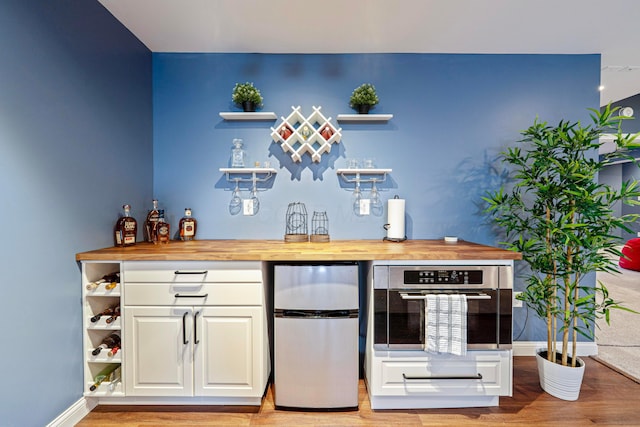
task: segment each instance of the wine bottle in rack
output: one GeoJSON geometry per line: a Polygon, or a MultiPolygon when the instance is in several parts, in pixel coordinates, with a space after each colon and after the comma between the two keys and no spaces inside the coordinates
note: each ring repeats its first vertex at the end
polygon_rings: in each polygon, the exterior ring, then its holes
{"type": "Polygon", "coordinates": [[[121,370],[122,369],[118,368],[112,373],[109,385],[109,392],[113,392],[117,386],[121,381],[121,370]]]}
{"type": "Polygon", "coordinates": [[[111,316],[116,313],[116,308],[119,312],[119,304],[115,304],[114,306],[109,307],[101,312],[91,317],[90,322],[94,323],[98,322],[102,316],[111,316]]]}
{"type": "Polygon", "coordinates": [[[94,380],[94,384],[90,386],[89,390],[92,391],[96,390],[101,383],[105,381],[110,379],[115,370],[120,367],[120,364],[109,364],[95,375],[94,380]]]}
{"type": "Polygon", "coordinates": [[[109,335],[102,340],[101,344],[92,351],[92,355],[96,356],[104,349],[118,347],[120,347],[121,341],[120,335],[117,331],[109,335]]]}
{"type": "Polygon", "coordinates": [[[115,356],[120,349],[121,347],[121,343],[120,343],[117,345],[113,346],[110,350],[108,354],[109,357],[111,357],[115,356]]]}
{"type": "Polygon", "coordinates": [[[110,317],[106,319],[106,323],[109,324],[110,324],[116,320],[121,314],[121,310],[119,305],[115,307],[114,312],[110,317]]]}
{"type": "Polygon", "coordinates": [[[105,286],[106,289],[113,289],[120,281],[120,272],[114,272],[105,275],[100,279],[94,282],[91,282],[86,285],[86,290],[92,290],[96,289],[99,285],[103,283],[108,283],[105,286]]]}

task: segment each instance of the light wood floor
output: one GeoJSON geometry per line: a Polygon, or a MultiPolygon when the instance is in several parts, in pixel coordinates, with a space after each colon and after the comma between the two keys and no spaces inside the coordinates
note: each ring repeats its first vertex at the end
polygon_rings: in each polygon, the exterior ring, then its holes
{"type": "Polygon", "coordinates": [[[124,406],[98,406],[76,426],[90,427],[213,426],[343,426],[463,426],[508,424],[515,426],[562,426],[617,425],[640,426],[640,385],[593,359],[586,358],[586,370],[579,399],[572,403],[552,397],[541,390],[538,379],[535,357],[514,357],[514,384],[513,397],[501,397],[499,407],[481,408],[407,410],[371,410],[364,383],[360,384],[359,410],[348,412],[303,412],[274,410],[272,391],[269,389],[260,407],[206,406],[154,407],[124,406]]]}

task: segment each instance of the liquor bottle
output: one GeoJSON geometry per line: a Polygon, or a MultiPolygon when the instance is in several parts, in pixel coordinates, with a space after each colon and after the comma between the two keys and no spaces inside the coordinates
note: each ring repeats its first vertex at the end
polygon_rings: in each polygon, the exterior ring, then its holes
{"type": "Polygon", "coordinates": [[[115,246],[127,246],[136,244],[137,227],[137,223],[135,219],[130,216],[130,205],[127,204],[123,205],[124,216],[120,217],[116,223],[115,230],[115,246]]]}
{"type": "Polygon", "coordinates": [[[114,312],[110,317],[106,319],[106,323],[109,324],[116,320],[121,314],[120,306],[119,305],[115,307],[114,312]]]}
{"type": "Polygon", "coordinates": [[[92,391],[96,390],[99,385],[106,380],[110,379],[115,370],[120,367],[120,364],[115,363],[108,365],[96,374],[94,378],[94,384],[88,390],[92,391]]]}
{"type": "Polygon", "coordinates": [[[152,232],[153,226],[158,220],[158,200],[152,199],[153,207],[148,213],[144,225],[145,239],[148,243],[153,241],[152,236],[152,232]]]}
{"type": "Polygon", "coordinates": [[[185,208],[184,217],[180,219],[179,225],[179,229],[180,239],[184,241],[193,240],[194,241],[197,229],[197,220],[191,216],[191,208],[185,208]]]}
{"type": "Polygon", "coordinates": [[[117,307],[119,311],[119,304],[116,304],[115,306],[109,307],[101,312],[93,316],[90,320],[92,323],[96,323],[103,316],[110,316],[114,314],[116,310],[117,307]]]}
{"type": "Polygon", "coordinates": [[[99,285],[103,283],[108,283],[104,286],[108,289],[113,289],[120,281],[120,272],[114,272],[105,275],[100,279],[94,282],[91,282],[86,285],[86,290],[92,290],[96,289],[99,285]]]}
{"type": "Polygon", "coordinates": [[[170,224],[165,221],[164,214],[164,210],[160,208],[158,218],[158,222],[154,224],[153,233],[154,243],[158,243],[165,244],[169,242],[170,238],[170,224]]]}
{"type": "Polygon", "coordinates": [[[118,332],[114,332],[109,335],[102,340],[101,344],[92,351],[92,355],[96,356],[104,349],[108,348],[119,347],[121,340],[120,336],[118,332]]]}

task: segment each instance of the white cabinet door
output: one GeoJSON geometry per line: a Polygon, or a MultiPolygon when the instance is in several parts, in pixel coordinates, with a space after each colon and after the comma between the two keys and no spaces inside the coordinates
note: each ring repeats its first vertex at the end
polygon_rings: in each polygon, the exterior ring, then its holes
{"type": "Polygon", "coordinates": [[[262,339],[262,307],[209,307],[194,309],[196,332],[194,361],[195,395],[208,396],[262,396],[261,373],[259,355],[264,351],[262,339]]]}
{"type": "Polygon", "coordinates": [[[131,396],[191,396],[193,392],[192,354],[193,312],[192,307],[140,307],[132,306],[125,309],[126,336],[123,350],[125,361],[126,395],[131,396]]]}

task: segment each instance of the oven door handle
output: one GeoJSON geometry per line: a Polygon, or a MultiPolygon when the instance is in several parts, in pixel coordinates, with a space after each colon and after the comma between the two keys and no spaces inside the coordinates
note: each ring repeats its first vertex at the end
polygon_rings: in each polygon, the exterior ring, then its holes
{"type": "Polygon", "coordinates": [[[469,379],[473,379],[480,380],[483,378],[481,374],[465,376],[451,375],[446,375],[438,376],[440,375],[424,376],[410,376],[403,373],[403,379],[408,380],[432,380],[441,379],[448,380],[469,379]]]}
{"type": "MultiPolygon", "coordinates": [[[[411,294],[400,292],[401,298],[405,300],[423,300],[427,299],[427,295],[417,294],[411,294]]],[[[481,294],[473,295],[466,295],[466,296],[468,300],[482,300],[491,299],[491,296],[486,294],[480,293],[481,294]]]]}

